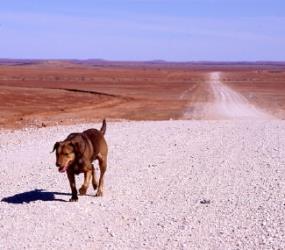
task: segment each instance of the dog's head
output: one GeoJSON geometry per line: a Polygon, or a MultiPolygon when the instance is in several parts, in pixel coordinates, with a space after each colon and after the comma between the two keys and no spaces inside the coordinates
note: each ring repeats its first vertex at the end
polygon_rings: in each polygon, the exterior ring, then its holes
{"type": "Polygon", "coordinates": [[[62,142],[56,142],[54,145],[53,150],[52,152],[56,151],[56,166],[58,167],[58,171],[64,173],[74,162],[76,158],[76,145],[69,141],[64,141],[62,142]]]}

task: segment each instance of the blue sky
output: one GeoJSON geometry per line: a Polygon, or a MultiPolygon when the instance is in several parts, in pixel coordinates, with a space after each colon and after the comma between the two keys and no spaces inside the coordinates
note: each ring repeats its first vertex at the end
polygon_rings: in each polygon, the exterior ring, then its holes
{"type": "Polygon", "coordinates": [[[9,0],[0,2],[0,58],[33,58],[62,59],[75,58],[79,59],[98,58],[112,60],[154,60],[159,59],[171,61],[198,61],[202,60],[219,61],[253,61],[262,60],[285,61],[285,0],[100,0],[44,0],[9,0]]]}

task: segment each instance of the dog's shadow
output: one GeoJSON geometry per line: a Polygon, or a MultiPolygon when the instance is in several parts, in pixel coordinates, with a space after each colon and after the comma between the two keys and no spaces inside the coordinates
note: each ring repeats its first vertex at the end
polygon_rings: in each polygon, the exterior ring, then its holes
{"type": "Polygon", "coordinates": [[[69,193],[51,192],[46,191],[42,189],[36,189],[34,190],[25,192],[13,195],[13,196],[3,198],[3,199],[0,201],[14,204],[31,203],[29,202],[40,201],[57,201],[66,202],[66,200],[56,198],[55,195],[66,195],[70,196],[70,194],[69,193]]]}

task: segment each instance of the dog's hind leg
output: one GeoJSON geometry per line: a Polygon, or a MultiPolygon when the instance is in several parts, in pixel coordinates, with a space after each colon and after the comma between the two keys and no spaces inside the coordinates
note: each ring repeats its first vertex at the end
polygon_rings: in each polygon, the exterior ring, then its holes
{"type": "Polygon", "coordinates": [[[84,182],[80,189],[79,190],[80,195],[85,195],[90,184],[90,182],[92,174],[92,170],[88,170],[90,171],[84,172],[84,182]]]}
{"type": "Polygon", "coordinates": [[[92,163],[92,183],[94,190],[96,190],[98,186],[98,183],[96,179],[96,171],[94,166],[92,163]]]}
{"type": "Polygon", "coordinates": [[[97,196],[103,196],[104,177],[105,172],[107,167],[107,158],[103,156],[99,157],[98,158],[99,162],[100,174],[99,184],[98,189],[96,195],[97,196]]]}

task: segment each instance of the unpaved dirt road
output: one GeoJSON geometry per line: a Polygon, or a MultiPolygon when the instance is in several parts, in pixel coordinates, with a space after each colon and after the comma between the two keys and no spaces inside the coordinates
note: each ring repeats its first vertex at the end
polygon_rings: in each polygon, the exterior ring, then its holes
{"type": "Polygon", "coordinates": [[[210,87],[215,98],[214,104],[211,108],[214,114],[215,112],[219,118],[238,119],[269,119],[273,117],[259,109],[250,104],[247,99],[227,86],[223,84],[221,79],[222,73],[218,72],[213,72],[209,74],[210,87]]]}
{"type": "Polygon", "coordinates": [[[186,95],[190,93],[195,101],[187,108],[183,115],[184,119],[208,119],[229,120],[236,119],[234,120],[249,119],[274,119],[274,117],[251,104],[246,98],[226,85],[222,81],[222,72],[212,72],[208,74],[208,80],[206,80],[202,83],[198,84],[194,84],[193,87],[186,91],[181,94],[180,98],[183,99],[186,95]],[[195,96],[205,96],[204,100],[201,101],[195,100],[195,96]]]}
{"type": "MultiPolygon", "coordinates": [[[[70,193],[67,177],[63,174],[59,174],[55,166],[55,155],[50,153],[55,141],[63,139],[70,133],[92,127],[100,127],[101,124],[91,124],[32,129],[11,132],[2,130],[0,134],[0,161],[1,165],[0,178],[0,249],[7,249],[285,249],[285,208],[284,199],[285,187],[284,183],[285,169],[285,121],[243,121],[185,121],[108,123],[106,135],[110,150],[109,164],[106,176],[105,198],[94,198],[95,192],[90,188],[87,196],[79,197],[79,203],[69,203],[70,193]]],[[[78,188],[82,180],[82,175],[77,178],[78,188]]]]}

